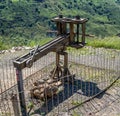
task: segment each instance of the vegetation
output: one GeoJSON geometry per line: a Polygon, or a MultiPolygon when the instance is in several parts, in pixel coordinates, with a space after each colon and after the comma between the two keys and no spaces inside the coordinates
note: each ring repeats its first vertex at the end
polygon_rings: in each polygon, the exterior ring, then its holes
{"type": "Polygon", "coordinates": [[[87,42],[88,44],[86,45],[96,47],[101,47],[113,49],[119,49],[120,51],[120,38],[115,36],[113,37],[105,37],[104,39],[100,38],[96,39],[88,39],[87,42]]]}
{"type": "MultiPolygon", "coordinates": [[[[96,48],[103,47],[103,48],[116,49],[120,50],[120,38],[116,36],[112,36],[114,37],[108,37],[102,38],[96,37],[98,38],[87,38],[86,41],[86,46],[91,46],[96,48]]],[[[80,49],[80,53],[84,55],[85,54],[93,54],[90,52],[92,51],[87,48],[83,47],[84,48],[80,49]]],[[[68,51],[74,51],[74,48],[68,47],[68,51]]]]}
{"type": "Polygon", "coordinates": [[[32,46],[39,45],[41,46],[47,43],[53,39],[51,38],[45,38],[43,39],[38,40],[40,41],[36,41],[32,40],[29,44],[29,46],[34,47],[32,46]]]}
{"type": "Polygon", "coordinates": [[[74,111],[72,115],[73,116],[82,116],[82,113],[81,115],[79,111],[78,113],[74,111]]]}
{"type": "Polygon", "coordinates": [[[74,105],[80,105],[81,104],[82,106],[82,101],[73,100],[71,104],[74,105]]]}
{"type": "MultiPolygon", "coordinates": [[[[46,42],[45,38],[48,38],[46,34],[47,30],[55,30],[56,28],[54,24],[50,21],[51,19],[59,14],[63,14],[64,16],[73,17],[78,14],[82,17],[85,17],[89,19],[88,23],[87,24],[87,33],[93,34],[99,37],[99,36],[103,37],[108,36],[115,35],[120,33],[120,14],[119,16],[120,8],[120,0],[106,0],[108,1],[100,0],[62,0],[58,1],[54,0],[0,0],[0,49],[5,49],[10,47],[13,46],[28,45],[33,46],[34,44],[38,44],[43,38],[46,42]]],[[[98,46],[99,47],[96,41],[96,47],[98,46]]],[[[115,47],[113,47],[117,49],[119,48],[115,47]]],[[[109,46],[112,47],[112,45],[109,46]]],[[[94,43],[89,43],[92,44],[94,43]]]]}

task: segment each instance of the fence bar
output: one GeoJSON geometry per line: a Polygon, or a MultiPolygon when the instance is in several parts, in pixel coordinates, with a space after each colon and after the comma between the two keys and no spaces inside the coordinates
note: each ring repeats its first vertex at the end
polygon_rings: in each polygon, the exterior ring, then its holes
{"type": "Polygon", "coordinates": [[[19,97],[21,110],[22,116],[27,116],[27,112],[26,108],[25,99],[23,85],[23,78],[21,69],[16,68],[17,84],[18,86],[19,97]]]}

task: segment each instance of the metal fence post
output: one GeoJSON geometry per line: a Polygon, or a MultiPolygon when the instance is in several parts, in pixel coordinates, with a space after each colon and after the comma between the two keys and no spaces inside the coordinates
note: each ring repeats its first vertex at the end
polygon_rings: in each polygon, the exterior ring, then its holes
{"type": "Polygon", "coordinates": [[[23,85],[23,81],[22,70],[17,68],[16,69],[17,82],[19,95],[20,105],[22,116],[27,116],[27,112],[26,108],[25,99],[23,85]]]}

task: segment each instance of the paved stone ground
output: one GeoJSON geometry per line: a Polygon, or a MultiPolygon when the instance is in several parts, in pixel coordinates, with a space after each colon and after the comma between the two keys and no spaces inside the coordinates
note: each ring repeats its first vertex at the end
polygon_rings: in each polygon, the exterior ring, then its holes
{"type": "Polygon", "coordinates": [[[109,116],[107,115],[112,116],[120,116],[120,84],[119,87],[114,86],[109,89],[105,94],[101,100],[98,102],[103,102],[102,107],[99,111],[94,114],[97,116],[109,116]]]}
{"type": "MultiPolygon", "coordinates": [[[[120,116],[120,106],[119,108],[120,104],[120,85],[117,86],[113,85],[112,87],[100,96],[98,96],[102,98],[98,99],[100,98],[95,98],[92,100],[78,107],[73,110],[70,110],[72,111],[68,114],[64,112],[59,112],[59,115],[58,115],[54,113],[51,115],[51,113],[47,114],[48,116],[52,116],[52,115],[55,116],[120,116]]],[[[69,101],[66,102],[66,103],[67,104],[69,101]]],[[[64,109],[66,108],[65,106],[64,109]]]]}

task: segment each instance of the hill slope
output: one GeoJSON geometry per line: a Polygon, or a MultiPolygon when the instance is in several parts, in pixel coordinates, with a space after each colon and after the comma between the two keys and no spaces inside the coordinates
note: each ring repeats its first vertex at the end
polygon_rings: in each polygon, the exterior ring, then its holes
{"type": "Polygon", "coordinates": [[[55,29],[54,23],[50,22],[50,19],[58,15],[59,14],[63,14],[64,16],[73,17],[78,14],[82,17],[90,18],[89,19],[89,21],[87,25],[87,33],[95,34],[97,36],[108,36],[115,35],[119,33],[120,33],[120,4],[120,0],[106,0],[108,1],[100,0],[62,0],[58,1],[54,0],[1,0],[0,5],[0,33],[1,37],[0,38],[0,42],[4,43],[9,42],[9,45],[18,45],[29,44],[32,40],[37,41],[45,37],[45,32],[50,29],[55,29]]]}

